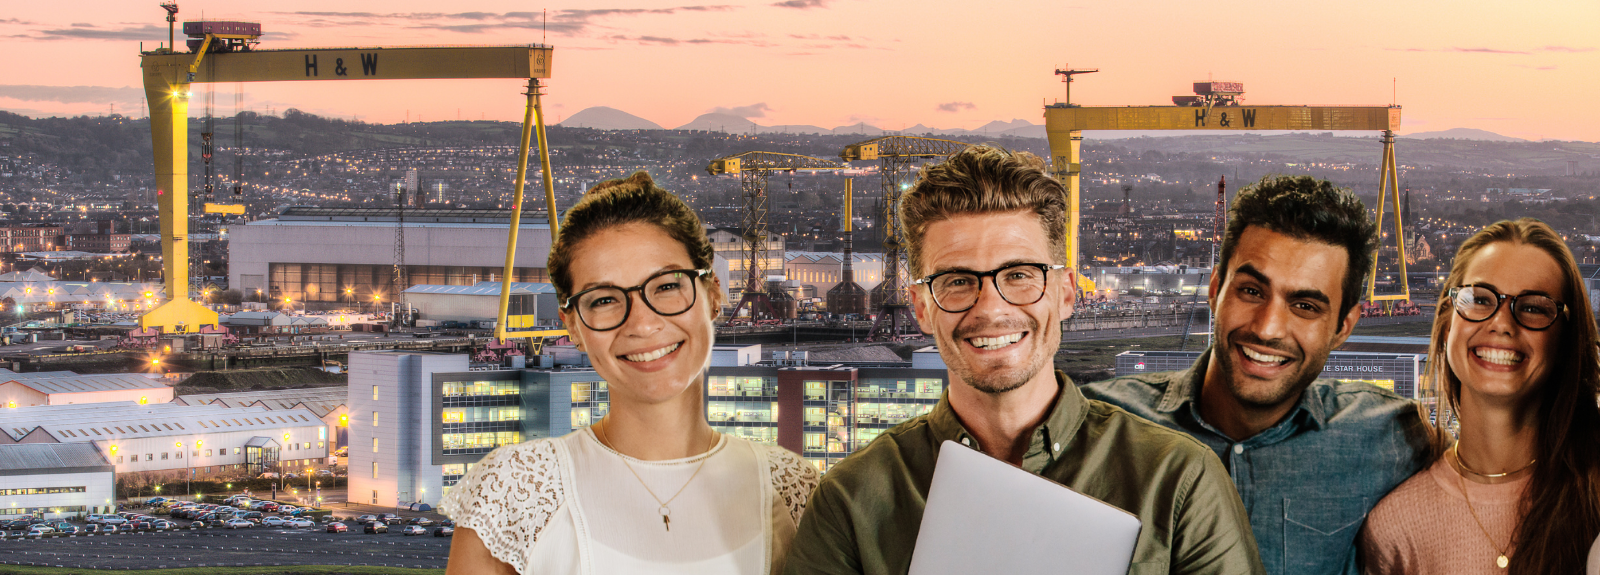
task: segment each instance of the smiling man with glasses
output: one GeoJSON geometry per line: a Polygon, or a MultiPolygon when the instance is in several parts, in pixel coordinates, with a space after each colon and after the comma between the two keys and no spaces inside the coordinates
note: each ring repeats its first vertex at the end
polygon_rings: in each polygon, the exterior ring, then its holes
{"type": "MultiPolygon", "coordinates": [[[[914,282],[909,291],[921,330],[933,335],[950,373],[948,391],[931,412],[896,426],[830,469],[814,492],[791,549],[786,574],[907,573],[914,550],[940,445],[952,440],[1127,511],[1142,522],[1129,573],[1261,574],[1262,567],[1242,504],[1218,458],[1200,442],[1102,402],[1085,399],[1070,379],[1050,368],[1061,339],[1061,322],[1071,315],[1076,296],[1074,274],[1062,265],[1066,251],[1064,188],[1043,171],[1039,157],[976,145],[924,169],[920,179],[902,198],[899,211],[914,282]]],[[[1073,572],[1073,557],[1062,556],[1059,572],[1073,572]]]]}

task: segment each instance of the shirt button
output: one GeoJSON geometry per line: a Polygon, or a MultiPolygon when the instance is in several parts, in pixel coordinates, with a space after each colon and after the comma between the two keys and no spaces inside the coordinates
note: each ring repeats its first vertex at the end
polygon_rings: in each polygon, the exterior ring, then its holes
{"type": "Polygon", "coordinates": [[[1234,454],[1242,454],[1244,451],[1244,446],[1237,444],[1233,448],[1234,454]]]}
{"type": "Polygon", "coordinates": [[[965,438],[964,436],[961,440],[962,444],[969,447],[971,446],[971,443],[970,438],[965,438]]]}
{"type": "Polygon", "coordinates": [[[1054,451],[1059,452],[1061,451],[1061,447],[1060,443],[1055,443],[1053,446],[1054,451]]]}

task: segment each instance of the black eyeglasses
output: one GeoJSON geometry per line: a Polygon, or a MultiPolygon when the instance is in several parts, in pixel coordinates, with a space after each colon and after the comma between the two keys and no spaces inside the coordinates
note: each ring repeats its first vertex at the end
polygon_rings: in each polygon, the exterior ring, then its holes
{"type": "Polygon", "coordinates": [[[1463,319],[1473,322],[1483,322],[1494,316],[1500,308],[1503,301],[1510,300],[1513,319],[1523,327],[1535,331],[1547,329],[1559,318],[1567,315],[1567,305],[1542,294],[1524,294],[1516,296],[1505,295],[1488,286],[1464,285],[1450,290],[1449,295],[1457,314],[1463,319]]]}
{"type": "Polygon", "coordinates": [[[968,310],[976,305],[982,288],[982,278],[989,277],[1002,298],[1013,305],[1020,306],[1030,305],[1041,300],[1048,284],[1048,271],[1065,268],[1065,266],[1039,263],[1022,263],[984,272],[957,270],[934,273],[912,283],[919,285],[928,285],[935,303],[941,309],[949,313],[960,313],[968,310]]]}
{"type": "Polygon", "coordinates": [[[628,288],[601,286],[582,291],[566,299],[561,306],[562,310],[574,309],[584,325],[593,331],[607,331],[615,329],[625,323],[631,312],[632,299],[628,292],[638,291],[644,304],[657,314],[663,316],[675,316],[686,312],[696,303],[697,293],[696,280],[710,273],[710,269],[677,269],[660,272],[649,277],[644,284],[628,288]]]}

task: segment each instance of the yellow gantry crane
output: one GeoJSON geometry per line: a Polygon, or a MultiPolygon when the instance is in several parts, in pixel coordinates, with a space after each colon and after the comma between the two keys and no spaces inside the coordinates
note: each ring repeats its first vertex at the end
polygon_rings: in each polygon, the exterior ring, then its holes
{"type": "Polygon", "coordinates": [[[1383,233],[1384,213],[1391,202],[1394,206],[1394,234],[1398,242],[1401,288],[1399,294],[1375,295],[1377,259],[1367,287],[1368,300],[1409,300],[1409,285],[1406,279],[1404,235],[1400,218],[1400,203],[1393,133],[1401,125],[1401,107],[1396,105],[1328,107],[1310,106],[1251,106],[1240,103],[1243,85],[1236,82],[1199,82],[1194,85],[1197,96],[1174,97],[1175,106],[1148,106],[1084,107],[1066,102],[1045,106],[1044,112],[1054,174],[1067,187],[1069,212],[1067,261],[1075,273],[1082,274],[1079,258],[1081,144],[1083,130],[1229,130],[1381,131],[1382,148],[1378,216],[1379,232],[1383,233]]]}
{"type": "Polygon", "coordinates": [[[884,203],[882,240],[884,252],[882,280],[870,293],[870,304],[877,314],[868,340],[894,339],[905,333],[919,330],[910,307],[907,293],[911,280],[907,267],[903,233],[898,216],[901,195],[915,178],[915,165],[931,159],[947,157],[969,146],[966,142],[933,138],[895,135],[876,138],[848,145],[839,154],[845,162],[877,160],[879,164],[884,203]]]}
{"type": "MultiPolygon", "coordinates": [[[[202,326],[217,324],[218,314],[191,300],[188,291],[188,110],[192,84],[229,82],[322,81],[336,82],[362,80],[502,78],[528,79],[527,100],[506,257],[506,284],[511,278],[532,131],[537,131],[552,235],[557,229],[552,179],[539,100],[541,78],[550,78],[552,48],[544,45],[461,47],[369,47],[260,50],[247,41],[260,34],[241,34],[224,26],[207,26],[203,38],[188,54],[173,50],[171,29],[168,47],[141,54],[144,84],[149,106],[164,258],[164,279],[170,300],[140,318],[140,328],[157,328],[166,333],[197,333],[202,326]]],[[[503,284],[496,338],[505,339],[509,286],[503,284]]],[[[178,7],[170,2],[162,6],[167,9],[169,28],[174,22],[178,7]]],[[[208,211],[232,212],[239,208],[208,205],[208,211]]]]}
{"type": "Polygon", "coordinates": [[[709,163],[706,169],[710,175],[739,175],[744,211],[741,231],[745,246],[744,290],[730,318],[730,322],[737,320],[739,314],[748,304],[752,323],[783,318],[774,308],[765,288],[764,267],[768,258],[767,198],[766,191],[768,180],[773,172],[819,171],[840,170],[847,167],[839,162],[803,155],[771,152],[751,151],[717,158],[709,163]]]}

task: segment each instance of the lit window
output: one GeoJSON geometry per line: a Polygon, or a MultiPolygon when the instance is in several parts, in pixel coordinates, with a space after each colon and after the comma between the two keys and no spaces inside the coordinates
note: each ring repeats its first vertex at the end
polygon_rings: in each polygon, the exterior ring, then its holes
{"type": "Polygon", "coordinates": [[[372,388],[372,401],[379,401],[379,391],[380,387],[375,384],[372,388]]]}
{"type": "Polygon", "coordinates": [[[372,426],[375,427],[379,426],[379,412],[373,410],[372,415],[372,426]]]}
{"type": "Polygon", "coordinates": [[[379,452],[379,439],[375,437],[372,440],[372,452],[375,453],[379,452]]]}

